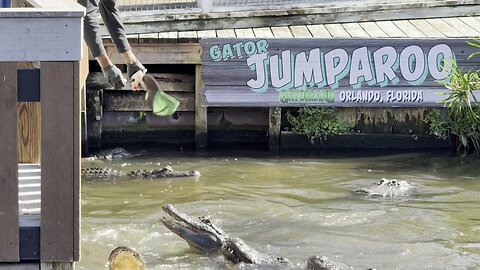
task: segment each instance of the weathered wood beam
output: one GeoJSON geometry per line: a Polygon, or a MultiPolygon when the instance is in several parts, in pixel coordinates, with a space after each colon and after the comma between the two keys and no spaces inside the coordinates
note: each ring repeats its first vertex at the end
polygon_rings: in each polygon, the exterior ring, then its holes
{"type": "Polygon", "coordinates": [[[15,262],[19,260],[19,232],[18,187],[18,169],[17,146],[18,142],[17,127],[17,67],[15,62],[0,62],[0,88],[1,92],[0,99],[0,114],[2,118],[2,124],[0,127],[0,148],[2,152],[0,156],[0,163],[1,167],[0,174],[0,189],[3,193],[0,197],[0,261],[5,262],[15,262]]]}
{"type": "MultiPolygon", "coordinates": [[[[132,50],[140,61],[144,64],[201,64],[200,55],[200,47],[198,43],[189,43],[187,44],[132,44],[132,50]]],[[[113,44],[105,44],[105,47],[107,54],[115,64],[124,64],[124,60],[118,52],[113,44]]]]}
{"type": "MultiPolygon", "coordinates": [[[[142,33],[220,29],[230,28],[235,29],[254,27],[284,26],[332,23],[359,22],[369,21],[391,20],[464,16],[480,14],[480,5],[475,1],[455,1],[451,0],[435,1],[426,0],[413,3],[401,3],[381,4],[375,3],[366,5],[362,2],[352,5],[338,6],[331,6],[319,8],[287,8],[280,10],[267,10],[261,9],[249,11],[202,13],[168,14],[154,14],[139,16],[134,13],[125,13],[126,30],[130,33],[142,33]]],[[[102,34],[108,34],[106,30],[102,25],[102,34]]]]}
{"type": "Polygon", "coordinates": [[[273,153],[278,153],[280,149],[280,142],[281,120],[281,108],[277,107],[270,107],[269,110],[269,133],[268,131],[269,137],[269,150],[273,153]]]}
{"type": "Polygon", "coordinates": [[[197,65],[195,70],[196,74],[195,93],[195,141],[196,147],[200,149],[207,147],[208,136],[207,135],[208,131],[207,124],[207,107],[202,106],[203,100],[203,96],[202,92],[203,84],[201,73],[201,65],[197,65]]]}

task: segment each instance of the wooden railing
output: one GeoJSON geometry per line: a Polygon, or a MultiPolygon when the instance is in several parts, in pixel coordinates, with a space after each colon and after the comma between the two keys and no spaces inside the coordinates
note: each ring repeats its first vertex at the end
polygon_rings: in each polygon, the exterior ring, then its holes
{"type": "Polygon", "coordinates": [[[36,241],[24,241],[19,227],[18,186],[19,141],[18,130],[18,103],[25,92],[40,88],[39,100],[32,100],[41,103],[40,147],[41,173],[41,201],[40,230],[40,250],[36,251],[39,255],[37,260],[29,264],[31,268],[20,269],[73,269],[73,261],[78,261],[80,252],[80,202],[80,91],[81,85],[80,61],[82,57],[83,24],[84,8],[73,1],[49,0],[33,0],[21,4],[26,8],[0,8],[0,35],[3,39],[0,43],[0,114],[3,120],[0,129],[0,269],[17,269],[21,266],[6,265],[2,263],[24,263],[20,252],[36,241]],[[20,83],[19,79],[24,77],[20,66],[33,60],[37,63],[33,66],[39,67],[39,79],[20,83]]]}

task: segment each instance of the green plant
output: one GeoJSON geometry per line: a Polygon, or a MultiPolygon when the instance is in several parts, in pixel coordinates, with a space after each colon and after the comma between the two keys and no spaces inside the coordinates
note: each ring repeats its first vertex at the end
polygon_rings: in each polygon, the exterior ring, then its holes
{"type": "Polygon", "coordinates": [[[455,142],[459,151],[468,151],[472,146],[474,151],[478,153],[480,150],[480,110],[478,102],[474,95],[474,91],[480,88],[480,76],[479,71],[473,71],[463,72],[453,60],[451,66],[452,72],[452,76],[450,81],[443,84],[450,90],[444,102],[447,112],[446,120],[441,120],[439,110],[432,110],[426,121],[430,127],[430,133],[440,138],[446,138],[453,135],[455,142]]]}
{"type": "Polygon", "coordinates": [[[338,119],[336,109],[332,108],[319,108],[305,107],[299,109],[297,117],[288,111],[286,115],[288,122],[291,124],[293,133],[306,134],[312,144],[317,140],[321,141],[325,140],[327,135],[340,134],[344,133],[349,130],[347,124],[338,119]]]}

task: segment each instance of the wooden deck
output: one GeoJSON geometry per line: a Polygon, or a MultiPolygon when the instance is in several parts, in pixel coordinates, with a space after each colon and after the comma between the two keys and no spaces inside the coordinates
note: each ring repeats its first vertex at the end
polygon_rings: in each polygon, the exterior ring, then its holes
{"type": "Polygon", "coordinates": [[[148,42],[161,43],[195,43],[202,38],[312,38],[467,38],[480,36],[480,16],[466,16],[462,17],[455,17],[424,19],[396,20],[338,23],[270,27],[225,29],[193,31],[183,31],[161,32],[141,34],[134,34],[128,35],[130,42],[137,43],[144,43],[148,42]]]}

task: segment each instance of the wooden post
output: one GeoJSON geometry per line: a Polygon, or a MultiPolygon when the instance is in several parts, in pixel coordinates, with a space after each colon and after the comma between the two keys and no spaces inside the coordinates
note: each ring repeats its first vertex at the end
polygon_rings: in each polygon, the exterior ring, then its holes
{"type": "Polygon", "coordinates": [[[79,165],[80,161],[79,136],[79,85],[78,62],[43,62],[41,70],[41,99],[42,105],[41,142],[42,166],[41,177],[42,181],[41,188],[41,263],[58,262],[70,263],[78,258],[79,246],[79,230],[78,226],[79,218],[79,165]]]}
{"type": "Polygon", "coordinates": [[[87,107],[88,109],[86,113],[88,122],[87,123],[87,143],[89,148],[101,148],[101,138],[103,126],[102,124],[103,112],[102,104],[103,96],[103,90],[90,90],[86,92],[86,101],[88,105],[87,107]]]}
{"type": "Polygon", "coordinates": [[[279,107],[269,107],[269,150],[273,153],[278,153],[280,148],[280,143],[281,115],[281,108],[279,107]]]}
{"type": "Polygon", "coordinates": [[[2,118],[2,125],[0,125],[0,148],[1,152],[0,157],[0,189],[2,192],[0,199],[0,262],[15,262],[19,260],[19,221],[18,198],[18,181],[17,146],[18,142],[17,125],[17,68],[15,62],[0,62],[0,114],[2,118]]]}
{"type": "Polygon", "coordinates": [[[207,146],[207,142],[208,138],[207,134],[208,130],[207,125],[207,108],[202,106],[202,102],[203,98],[202,91],[203,84],[201,74],[201,65],[196,65],[195,74],[195,143],[197,149],[206,148],[207,146]]]}
{"type": "Polygon", "coordinates": [[[18,139],[19,137],[18,151],[19,163],[40,163],[40,112],[41,110],[39,102],[22,102],[18,104],[18,113],[19,117],[18,126],[18,139]]]}

